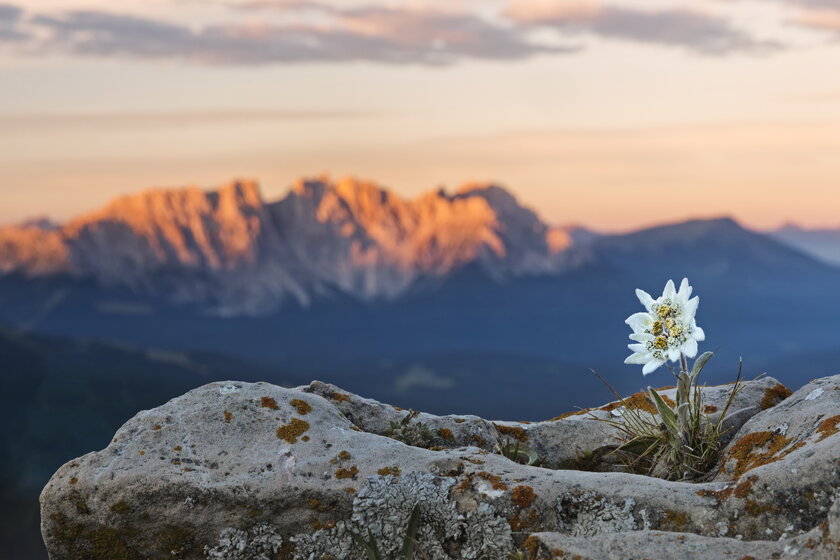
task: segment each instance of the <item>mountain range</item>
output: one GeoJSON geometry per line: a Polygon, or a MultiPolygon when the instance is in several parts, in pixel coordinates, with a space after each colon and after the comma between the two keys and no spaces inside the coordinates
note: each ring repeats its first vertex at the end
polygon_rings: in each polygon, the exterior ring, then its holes
{"type": "Polygon", "coordinates": [[[200,305],[216,313],[229,315],[269,313],[288,301],[305,306],[337,292],[365,301],[397,299],[423,280],[440,279],[469,264],[476,264],[494,279],[561,272],[569,265],[562,256],[573,242],[570,230],[550,227],[503,188],[492,185],[467,185],[451,194],[439,189],[408,201],[370,182],[349,178],[333,182],[323,179],[297,181],[285,197],[272,203],[264,201],[255,182],[237,181],[209,193],[196,188],[149,191],[117,199],[101,209],[58,226],[42,219],[0,229],[0,272],[31,277],[65,276],[93,280],[105,287],[125,287],[139,293],[164,296],[173,302],[200,305]]]}

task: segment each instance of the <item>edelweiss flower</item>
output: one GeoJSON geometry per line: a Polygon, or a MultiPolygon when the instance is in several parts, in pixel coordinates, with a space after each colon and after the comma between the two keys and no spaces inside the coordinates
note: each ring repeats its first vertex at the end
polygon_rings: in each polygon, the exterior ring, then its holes
{"type": "Polygon", "coordinates": [[[696,324],[695,316],[699,302],[699,297],[691,298],[692,288],[689,284],[687,278],[683,278],[679,291],[675,290],[674,282],[669,279],[661,296],[654,300],[647,292],[637,289],[636,294],[646,311],[633,314],[625,322],[634,330],[630,337],[635,343],[627,346],[634,353],[626,359],[624,363],[643,365],[643,375],[649,374],[669,360],[679,361],[681,353],[690,358],[696,357],[698,349],[697,343],[705,339],[704,331],[696,324]]]}

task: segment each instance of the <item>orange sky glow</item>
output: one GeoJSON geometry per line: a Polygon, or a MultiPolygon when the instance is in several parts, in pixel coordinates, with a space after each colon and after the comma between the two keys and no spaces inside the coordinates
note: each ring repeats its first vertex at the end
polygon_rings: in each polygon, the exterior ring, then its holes
{"type": "Polygon", "coordinates": [[[209,188],[235,177],[257,178],[267,199],[281,197],[297,177],[324,174],[368,178],[409,197],[442,185],[454,189],[463,182],[492,181],[507,186],[551,223],[576,223],[611,232],[691,217],[730,215],[755,228],[773,228],[791,221],[811,227],[840,227],[840,74],[833,72],[840,49],[840,9],[823,2],[819,9],[806,1],[547,0],[367,1],[222,0],[215,2],[64,0],[9,0],[0,14],[0,225],[43,214],[62,220],[97,208],[115,196],[156,186],[198,185],[209,188]]]}

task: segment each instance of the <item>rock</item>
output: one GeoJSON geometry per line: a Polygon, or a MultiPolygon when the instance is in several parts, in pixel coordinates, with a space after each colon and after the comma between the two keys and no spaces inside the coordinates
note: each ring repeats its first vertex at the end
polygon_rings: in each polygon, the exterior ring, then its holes
{"type": "MultiPolygon", "coordinates": [[[[526,541],[550,551],[555,544],[585,558],[622,558],[620,550],[649,554],[658,547],[717,551],[733,542],[733,550],[774,554],[779,546],[806,547],[809,537],[814,548],[825,549],[837,536],[837,505],[828,512],[840,484],[837,474],[840,437],[814,417],[836,407],[840,375],[811,383],[780,404],[759,412],[741,428],[727,451],[744,448],[742,439],[784,417],[788,436],[806,444],[763,465],[753,465],[752,454],[739,472],[736,456],[728,453],[717,480],[703,483],[672,482],[627,473],[560,470],[521,465],[491,451],[499,443],[512,438],[542,451],[544,464],[561,464],[552,452],[569,457],[594,437],[581,429],[579,441],[561,433],[576,424],[603,428],[603,423],[585,419],[583,413],[534,424],[486,421],[478,417],[418,415],[408,426],[423,423],[433,439],[426,450],[381,435],[408,413],[319,382],[292,390],[263,383],[214,383],[198,388],[153,410],[140,412],[121,428],[106,449],[80,457],[59,468],[41,494],[42,530],[51,560],[162,558],[262,559],[272,558],[361,560],[366,557],[354,538],[374,541],[387,558],[398,550],[414,507],[420,510],[418,545],[431,560],[503,558],[526,541]]],[[[760,406],[769,389],[773,403],[784,393],[769,379],[747,386],[737,407],[760,406]]],[[[718,403],[726,388],[708,388],[707,403],[718,403]]],[[[617,408],[610,404],[594,414],[612,414],[617,408]]]]}

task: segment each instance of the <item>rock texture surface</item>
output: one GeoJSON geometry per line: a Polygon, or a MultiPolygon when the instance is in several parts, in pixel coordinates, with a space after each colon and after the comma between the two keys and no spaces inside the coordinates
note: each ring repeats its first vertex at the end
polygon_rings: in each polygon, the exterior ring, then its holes
{"type": "MultiPolygon", "coordinates": [[[[139,413],[117,432],[107,448],[71,461],[57,471],[41,494],[42,532],[52,560],[162,558],[265,559],[365,559],[353,536],[375,541],[386,559],[398,550],[413,508],[420,510],[419,546],[431,560],[459,559],[554,558],[615,559],[676,557],[707,559],[734,558],[837,558],[840,551],[840,434],[840,376],[816,380],[792,394],[770,378],[750,383],[739,398],[740,422],[715,474],[706,482],[673,482],[621,472],[591,472],[572,468],[597,467],[589,452],[605,441],[604,424],[579,411],[539,423],[492,422],[476,417],[418,415],[403,425],[407,412],[317,382],[293,390],[262,383],[214,383],[194,390],[155,409],[139,413]],[[510,440],[538,451],[542,466],[524,466],[493,452],[510,440]],[[395,434],[422,447],[394,440],[395,434]]],[[[707,403],[713,407],[725,395],[726,388],[707,388],[707,403]]],[[[592,413],[621,419],[621,409],[614,402],[592,413]]]]}

